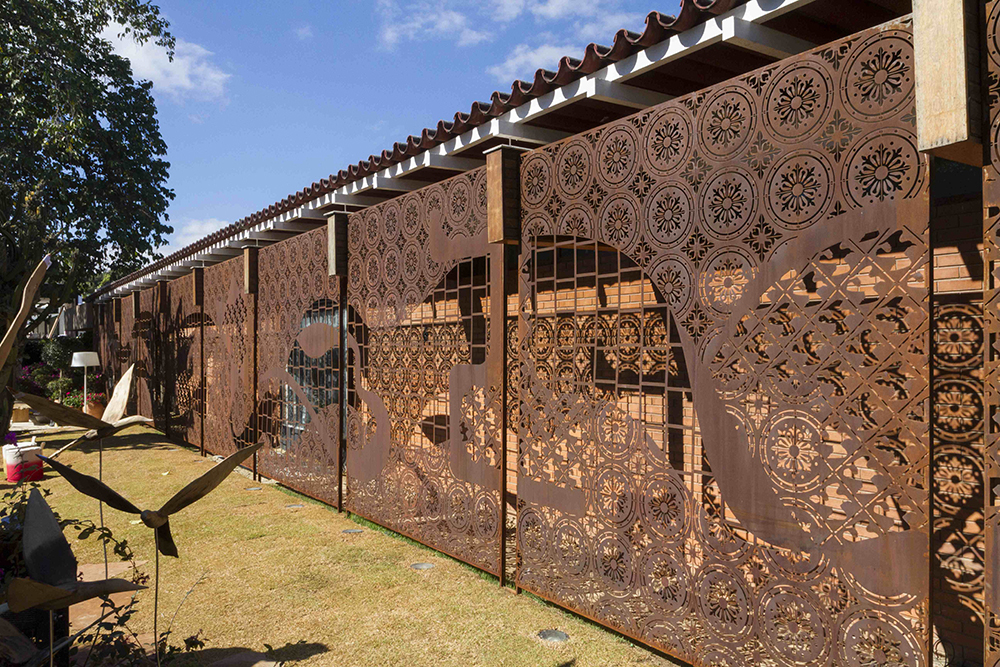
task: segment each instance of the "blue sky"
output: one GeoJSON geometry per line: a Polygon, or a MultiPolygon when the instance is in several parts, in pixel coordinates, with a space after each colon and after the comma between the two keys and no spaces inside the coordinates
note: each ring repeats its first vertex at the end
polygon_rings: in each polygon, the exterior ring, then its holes
{"type": "Polygon", "coordinates": [[[274,2],[161,0],[160,6],[179,42],[173,63],[155,46],[138,47],[108,32],[118,51],[132,60],[135,76],[153,81],[161,130],[169,148],[170,186],[177,193],[168,213],[175,232],[163,253],[178,249],[299,189],[462,110],[467,112],[473,100],[487,100],[494,89],[508,90],[513,77],[529,78],[538,67],[554,68],[561,54],[580,56],[589,41],[609,44],[617,27],[641,31],[648,11],[676,12],[679,0],[666,0],[658,5],[632,0],[368,0],[317,2],[302,0],[274,2]]]}

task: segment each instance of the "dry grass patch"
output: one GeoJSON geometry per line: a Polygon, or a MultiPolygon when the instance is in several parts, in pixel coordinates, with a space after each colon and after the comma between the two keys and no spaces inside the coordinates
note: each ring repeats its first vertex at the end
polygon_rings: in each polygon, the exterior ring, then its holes
{"type": "MultiPolygon", "coordinates": [[[[173,644],[199,632],[207,642],[207,650],[185,657],[182,664],[207,664],[239,650],[273,648],[277,659],[304,665],[372,666],[397,665],[440,667],[449,665],[530,666],[676,665],[597,626],[526,595],[516,596],[465,565],[401,538],[366,526],[363,534],[343,534],[343,530],[360,526],[348,516],[273,485],[261,485],[235,473],[209,496],[170,519],[180,559],[161,558],[160,631],[164,630],[185,594],[200,580],[180,610],[173,627],[173,644]],[[539,629],[564,629],[572,639],[565,645],[550,648],[534,638],[539,629]],[[431,561],[436,567],[423,573],[409,568],[410,563],[431,561]]],[[[166,441],[155,431],[137,427],[104,442],[104,480],[140,507],[156,508],[182,486],[206,470],[214,462],[166,441]]],[[[132,516],[105,508],[105,520],[118,538],[126,538],[151,575],[153,558],[153,534],[132,516]]],[[[52,491],[50,505],[64,516],[98,521],[98,503],[75,492],[63,479],[49,472],[43,484],[52,491]]],[[[83,472],[96,475],[99,457],[95,446],[65,453],[61,460],[83,472]]],[[[142,593],[135,628],[142,633],[152,632],[152,591],[142,593]]],[[[73,544],[81,563],[103,562],[99,543],[91,539],[73,544]]],[[[65,436],[50,439],[48,449],[63,440],[65,436]]]]}

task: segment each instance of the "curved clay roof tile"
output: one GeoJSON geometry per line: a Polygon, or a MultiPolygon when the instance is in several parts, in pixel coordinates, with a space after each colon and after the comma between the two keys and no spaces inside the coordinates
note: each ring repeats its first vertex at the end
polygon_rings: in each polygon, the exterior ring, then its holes
{"type": "Polygon", "coordinates": [[[610,47],[593,43],[587,46],[582,59],[566,56],[560,59],[556,71],[538,69],[530,81],[514,80],[509,93],[494,90],[488,103],[474,102],[469,113],[457,112],[451,121],[441,119],[434,128],[424,128],[418,136],[410,135],[405,142],[395,142],[392,147],[339,171],[303,190],[238,221],[124,278],[103,287],[90,296],[97,296],[210,246],[241,231],[258,222],[285,212],[311,198],[322,195],[443,143],[471,128],[478,126],[552,90],[594,72],[706,20],[712,15],[719,15],[747,0],[681,0],[681,9],[676,16],[652,12],[647,15],[643,32],[638,33],[623,29],[617,31],[610,47]]]}

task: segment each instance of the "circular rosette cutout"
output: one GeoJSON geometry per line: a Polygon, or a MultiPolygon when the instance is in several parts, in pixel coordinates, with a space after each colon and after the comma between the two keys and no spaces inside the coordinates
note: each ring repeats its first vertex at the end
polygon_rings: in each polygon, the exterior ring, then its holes
{"type": "Polygon", "coordinates": [[[759,196],[756,183],[751,175],[739,168],[726,168],[712,175],[704,186],[700,207],[700,212],[707,232],[716,238],[726,240],[735,238],[743,234],[754,220],[757,209],[759,196]]]}
{"type": "Polygon", "coordinates": [[[592,238],[594,235],[594,223],[592,210],[587,206],[577,204],[570,206],[563,210],[560,216],[557,230],[559,234],[587,238],[592,238]]]}
{"type": "Polygon", "coordinates": [[[683,485],[676,475],[669,473],[657,473],[648,479],[643,488],[641,499],[641,513],[646,528],[663,540],[670,542],[682,540],[686,531],[688,516],[688,495],[683,485]]]}
{"type": "Polygon", "coordinates": [[[470,528],[472,521],[471,503],[469,493],[460,483],[456,483],[448,491],[446,512],[448,525],[451,530],[456,533],[463,533],[470,528]]]}
{"type": "Polygon", "coordinates": [[[538,207],[546,203],[552,192],[552,170],[550,161],[544,152],[538,151],[530,154],[523,159],[521,166],[521,191],[523,203],[529,207],[538,207]]]}
{"type": "Polygon", "coordinates": [[[644,561],[643,573],[646,598],[658,611],[670,614],[681,611],[686,605],[690,586],[687,568],[678,555],[679,551],[656,550],[650,553],[644,561]]]}
{"type": "Polygon", "coordinates": [[[787,157],[775,165],[768,177],[766,203],[768,215],[781,226],[793,230],[806,228],[823,218],[832,204],[835,176],[828,160],[821,154],[815,151],[801,151],[787,157]]]}
{"type": "Polygon", "coordinates": [[[613,532],[605,532],[598,537],[595,558],[595,566],[601,583],[607,590],[622,592],[631,588],[634,575],[634,568],[632,547],[623,536],[613,532]]]}
{"type": "Polygon", "coordinates": [[[693,286],[693,273],[687,263],[682,256],[663,259],[650,270],[650,275],[654,284],[659,290],[671,310],[675,315],[686,311],[694,291],[693,286]]]}
{"type": "Polygon", "coordinates": [[[480,220],[486,221],[488,201],[487,174],[485,168],[479,168],[473,177],[472,181],[473,205],[474,215],[480,220]]]}
{"type": "Polygon", "coordinates": [[[860,208],[867,205],[909,198],[917,192],[924,180],[923,162],[912,134],[900,129],[887,129],[877,131],[858,143],[846,159],[843,178],[848,196],[855,207],[860,208]]]}
{"type": "Polygon", "coordinates": [[[499,508],[495,492],[480,492],[477,496],[475,502],[475,521],[474,525],[476,534],[480,539],[484,540],[495,539],[498,533],[499,519],[499,508]]]}
{"type": "Polygon", "coordinates": [[[703,302],[720,315],[729,315],[743,298],[747,288],[756,273],[755,263],[751,255],[741,248],[728,248],[717,252],[705,265],[701,273],[700,289],[703,302]]]}
{"type": "Polygon", "coordinates": [[[606,466],[598,472],[595,482],[594,500],[595,510],[604,521],[618,528],[627,528],[634,522],[636,514],[636,499],[632,479],[628,471],[619,466],[606,466]]]}
{"type": "Polygon", "coordinates": [[[853,614],[840,625],[841,636],[839,642],[842,654],[842,664],[852,667],[864,667],[871,665],[905,666],[924,664],[915,630],[908,629],[897,619],[884,612],[873,610],[863,610],[853,614]]]}
{"type": "Polygon", "coordinates": [[[666,183],[652,193],[646,200],[645,211],[647,238],[656,245],[665,248],[673,247],[688,239],[693,222],[693,200],[688,190],[679,183],[666,183]]]}
{"type": "Polygon", "coordinates": [[[637,165],[637,156],[638,138],[629,124],[619,124],[605,128],[597,149],[597,174],[606,186],[617,187],[627,183],[634,175],[637,165]]]}
{"type": "Polygon", "coordinates": [[[848,112],[864,122],[877,122],[891,117],[911,108],[915,89],[914,52],[911,33],[899,30],[880,31],[857,46],[844,65],[844,80],[840,87],[841,99],[848,112]]]}
{"type": "Polygon", "coordinates": [[[600,239],[621,252],[628,254],[638,238],[639,212],[639,207],[635,198],[628,194],[617,194],[607,199],[602,207],[599,219],[599,225],[600,239]]]}
{"type": "Polygon", "coordinates": [[[671,108],[663,111],[652,118],[645,128],[644,145],[644,163],[647,169],[659,176],[667,176],[677,171],[686,161],[691,148],[691,122],[683,108],[671,108]]]}
{"type": "Polygon", "coordinates": [[[700,615],[708,629],[721,637],[732,638],[743,636],[749,632],[752,624],[752,613],[746,589],[741,577],[727,567],[716,565],[708,567],[701,575],[697,588],[697,603],[700,615]]]}
{"type": "Polygon", "coordinates": [[[589,186],[591,181],[591,172],[592,156],[589,144],[584,139],[572,139],[563,146],[556,157],[556,170],[555,177],[558,190],[565,198],[570,199],[581,196],[589,186]]]}
{"type": "Polygon", "coordinates": [[[824,482],[830,470],[826,460],[830,448],[824,441],[824,429],[816,420],[805,412],[782,412],[774,417],[767,428],[767,434],[763,443],[763,456],[766,472],[778,487],[786,491],[801,493],[814,490],[824,482]]]}
{"type": "Polygon", "coordinates": [[[602,455],[614,459],[620,459],[626,457],[634,450],[639,438],[639,425],[635,419],[612,403],[605,403],[598,408],[596,422],[598,443],[602,455]]]}
{"type": "Polygon", "coordinates": [[[766,108],[764,119],[768,132],[780,141],[791,143],[803,141],[817,130],[827,117],[832,107],[834,83],[825,65],[818,61],[806,60],[793,63],[774,76],[766,95],[766,108]]]}
{"type": "Polygon", "coordinates": [[[398,251],[394,248],[388,248],[383,257],[383,275],[387,285],[394,286],[399,282],[401,273],[400,258],[398,251]]]}
{"type": "Polygon", "coordinates": [[[471,183],[467,177],[455,177],[448,185],[445,210],[447,221],[451,224],[452,234],[458,234],[473,236],[478,228],[478,222],[473,214],[474,196],[471,183]]]}
{"type": "Polygon", "coordinates": [[[383,239],[388,243],[392,244],[397,240],[402,226],[402,214],[399,205],[393,201],[385,203],[381,213],[383,239]]]}
{"type": "Polygon", "coordinates": [[[583,533],[577,524],[565,518],[556,525],[553,547],[556,563],[562,575],[573,577],[581,576],[589,569],[590,547],[583,533]]]}
{"type": "Polygon", "coordinates": [[[408,238],[414,238],[422,227],[423,209],[421,198],[419,194],[412,194],[405,197],[402,204],[402,233],[408,238]]]}
{"type": "Polygon", "coordinates": [[[733,157],[742,151],[750,141],[756,123],[757,111],[749,91],[741,87],[731,86],[720,90],[704,104],[699,122],[699,138],[705,151],[715,158],[722,160],[733,157]]]}
{"type": "Polygon", "coordinates": [[[371,209],[362,214],[365,244],[369,250],[374,249],[377,245],[381,237],[382,229],[381,216],[379,212],[371,209]]]}
{"type": "Polygon", "coordinates": [[[518,511],[518,521],[517,536],[523,562],[525,566],[542,567],[549,566],[548,526],[543,517],[533,508],[524,508],[518,511]]]}
{"type": "Polygon", "coordinates": [[[768,591],[762,596],[760,607],[763,623],[763,638],[771,653],[787,665],[811,665],[824,663],[830,648],[830,639],[825,628],[835,626],[835,620],[827,617],[806,593],[787,586],[779,586],[768,591]]]}

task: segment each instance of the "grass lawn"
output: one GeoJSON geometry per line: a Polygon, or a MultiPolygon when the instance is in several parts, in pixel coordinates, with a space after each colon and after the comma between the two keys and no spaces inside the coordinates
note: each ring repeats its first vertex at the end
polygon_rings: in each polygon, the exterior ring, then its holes
{"type": "MultiPolygon", "coordinates": [[[[274,648],[274,658],[298,665],[527,666],[678,665],[599,627],[527,595],[516,596],[469,567],[395,535],[359,523],[334,510],[271,484],[253,492],[251,479],[234,472],[214,493],[170,519],[180,559],[161,558],[160,632],[164,630],[182,599],[200,579],[174,620],[172,644],[198,632],[207,643],[205,650],[185,657],[181,664],[207,664],[243,650],[266,651],[265,643],[274,648]],[[570,634],[570,642],[553,648],[534,638],[538,630],[558,628],[570,634]],[[417,572],[408,566],[415,562],[432,562],[435,568],[417,572]],[[344,529],[364,527],[361,534],[343,534],[344,529]]],[[[140,507],[157,509],[169,496],[214,464],[193,450],[175,446],[150,429],[136,427],[104,442],[104,480],[140,507]]],[[[53,492],[48,501],[62,516],[98,521],[98,503],[77,493],[55,473],[48,473],[43,484],[53,492]]],[[[153,533],[129,515],[105,508],[105,521],[119,539],[125,536],[150,575],[153,563],[153,533]]],[[[60,459],[80,471],[97,476],[98,458],[96,446],[68,452],[60,459]]],[[[152,633],[152,590],[141,593],[135,628],[139,633],[152,633]]],[[[103,563],[97,540],[76,541],[68,534],[80,563],[103,563]]],[[[47,453],[67,437],[51,438],[47,453]]]]}

